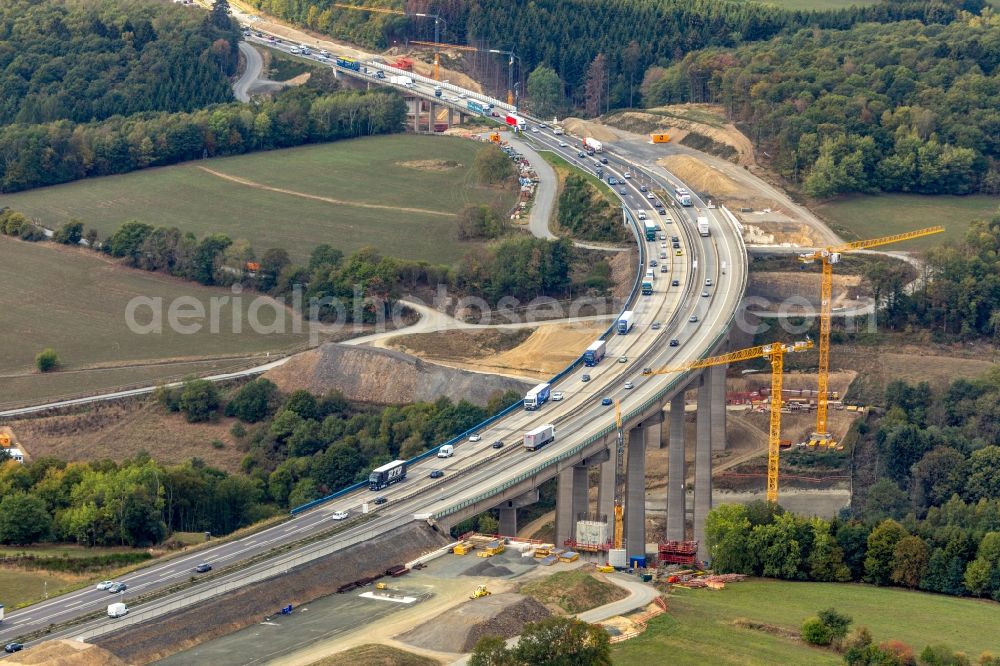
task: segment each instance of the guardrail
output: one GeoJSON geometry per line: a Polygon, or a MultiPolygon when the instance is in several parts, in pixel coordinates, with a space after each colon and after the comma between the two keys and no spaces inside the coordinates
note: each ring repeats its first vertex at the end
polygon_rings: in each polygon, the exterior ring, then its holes
{"type": "MultiPolygon", "coordinates": [[[[480,494],[434,513],[433,518],[438,519],[476,505],[493,496],[501,493],[509,488],[516,486],[564,460],[574,457],[615,430],[615,424],[609,424],[594,435],[570,449],[562,452],[556,457],[538,465],[507,481],[480,494]]],[[[626,422],[642,415],[653,405],[659,402],[670,393],[684,385],[691,371],[679,375],[665,385],[666,386],[640,405],[623,416],[621,421],[626,422]]],[[[728,334],[728,330],[736,316],[738,307],[734,309],[722,330],[707,347],[701,358],[708,357],[719,344],[728,334]]],[[[741,253],[746,257],[746,249],[742,236],[736,224],[730,218],[723,216],[733,226],[741,253]]],[[[739,293],[745,293],[748,271],[744,262],[739,281],[739,293]]]]}

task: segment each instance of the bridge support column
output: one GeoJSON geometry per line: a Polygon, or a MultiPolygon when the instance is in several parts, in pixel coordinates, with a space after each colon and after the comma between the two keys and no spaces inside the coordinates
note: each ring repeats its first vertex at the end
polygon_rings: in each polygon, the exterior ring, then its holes
{"type": "Polygon", "coordinates": [[[575,474],[573,467],[567,467],[559,472],[557,479],[557,498],[555,528],[555,545],[561,547],[566,540],[573,538],[575,517],[573,503],[574,494],[573,489],[575,474]]]}
{"type": "Polygon", "coordinates": [[[645,556],[646,545],[645,536],[645,470],[646,424],[641,424],[629,431],[627,449],[627,466],[625,518],[626,553],[629,558],[636,556],[645,556]]]}
{"type": "Polygon", "coordinates": [[[616,478],[616,459],[614,451],[610,451],[608,460],[600,465],[600,478],[598,486],[598,498],[597,511],[599,515],[603,515],[613,531],[614,513],[614,501],[616,478]]]}
{"type": "Polygon", "coordinates": [[[694,537],[698,542],[698,558],[704,561],[708,554],[705,538],[705,522],[712,505],[712,388],[711,374],[702,372],[702,384],[698,391],[697,406],[697,426],[695,464],[694,517],[694,537]]]}
{"type": "MultiPolygon", "coordinates": [[[[712,451],[724,451],[727,445],[726,412],[726,370],[728,366],[714,366],[709,370],[711,377],[712,411],[711,417],[712,451]]],[[[724,349],[719,353],[724,353],[724,349]]]]}
{"type": "Polygon", "coordinates": [[[433,133],[435,128],[436,121],[435,110],[435,106],[436,106],[434,102],[429,102],[428,121],[428,132],[433,133]]]}
{"type": "Polygon", "coordinates": [[[504,507],[499,510],[499,534],[506,536],[516,536],[517,532],[517,509],[513,507],[509,508],[504,507]]]}
{"type": "Polygon", "coordinates": [[[668,461],[668,488],[666,534],[667,540],[683,540],[685,536],[686,498],[684,486],[686,477],[685,462],[685,398],[684,391],[680,391],[672,398],[670,406],[670,415],[668,461]]]}
{"type": "Polygon", "coordinates": [[[573,520],[571,530],[571,538],[575,539],[575,535],[576,522],[589,513],[588,509],[589,505],[589,468],[585,465],[578,465],[573,468],[573,520]]]}

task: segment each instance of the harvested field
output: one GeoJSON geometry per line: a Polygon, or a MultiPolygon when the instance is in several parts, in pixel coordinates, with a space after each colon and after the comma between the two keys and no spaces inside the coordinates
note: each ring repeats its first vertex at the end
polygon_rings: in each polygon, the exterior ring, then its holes
{"type": "Polygon", "coordinates": [[[26,419],[7,422],[22,440],[30,443],[29,450],[33,457],[51,456],[68,461],[88,461],[106,459],[121,461],[134,457],[141,451],[146,451],[157,461],[164,464],[178,464],[197,456],[209,465],[231,472],[238,472],[240,462],[245,453],[239,450],[229,430],[236,419],[220,418],[216,423],[188,423],[177,415],[168,413],[150,398],[137,398],[132,400],[96,403],[84,412],[26,419]],[[213,440],[223,442],[221,449],[212,445],[213,440]]]}
{"type": "Polygon", "coordinates": [[[136,664],[146,664],[258,622],[288,603],[297,607],[314,599],[334,593],[342,585],[364,577],[379,575],[391,566],[410,560],[447,542],[444,536],[421,524],[415,524],[351,547],[274,579],[251,585],[212,601],[206,602],[153,621],[136,625],[96,640],[97,644],[136,664]]]}
{"type": "Polygon", "coordinates": [[[628,592],[621,588],[606,581],[603,575],[597,573],[591,564],[580,569],[555,573],[541,580],[535,581],[521,586],[520,592],[537,600],[556,612],[577,613],[592,609],[628,597],[628,592]]]}
{"type": "Polygon", "coordinates": [[[432,401],[445,395],[455,401],[463,399],[479,404],[485,404],[494,394],[510,389],[522,393],[531,387],[526,383],[510,378],[444,367],[397,351],[340,345],[331,343],[295,356],[286,363],[264,374],[286,393],[302,388],[319,395],[336,388],[350,400],[376,404],[402,404],[420,401],[432,401]]]}
{"type": "Polygon", "coordinates": [[[447,612],[447,618],[435,618],[414,629],[399,636],[399,640],[417,647],[447,652],[460,653],[471,651],[480,638],[490,635],[509,638],[520,634],[525,624],[542,620],[552,613],[535,599],[512,593],[501,593],[467,602],[447,612]]]}
{"type": "Polygon", "coordinates": [[[47,641],[31,647],[4,660],[4,666],[127,666],[126,662],[110,652],[95,645],[75,640],[62,639],[58,640],[47,641]]]}
{"type": "Polygon", "coordinates": [[[339,666],[350,663],[368,666],[437,666],[441,663],[438,660],[408,652],[386,645],[369,644],[356,647],[330,656],[315,662],[309,666],[339,666]]]}

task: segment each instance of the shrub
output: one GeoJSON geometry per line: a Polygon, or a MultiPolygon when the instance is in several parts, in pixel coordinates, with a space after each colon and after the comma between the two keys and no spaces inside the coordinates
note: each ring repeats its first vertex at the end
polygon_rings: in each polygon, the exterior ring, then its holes
{"type": "Polygon", "coordinates": [[[37,354],[35,358],[36,365],[39,371],[44,373],[55,370],[59,365],[59,361],[57,353],[52,348],[46,348],[37,354]]]}
{"type": "Polygon", "coordinates": [[[803,624],[801,630],[801,636],[804,641],[810,644],[815,645],[828,646],[832,641],[833,635],[829,627],[818,617],[813,617],[806,620],[803,624]]]}

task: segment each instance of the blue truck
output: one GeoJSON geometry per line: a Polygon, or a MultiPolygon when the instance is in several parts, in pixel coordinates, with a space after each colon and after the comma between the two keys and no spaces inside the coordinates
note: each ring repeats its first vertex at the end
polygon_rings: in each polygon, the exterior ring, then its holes
{"type": "Polygon", "coordinates": [[[474,100],[467,100],[467,107],[469,110],[482,115],[489,115],[492,108],[492,105],[474,100]]]}
{"type": "Polygon", "coordinates": [[[523,403],[526,410],[536,410],[550,398],[550,390],[551,388],[549,383],[541,383],[526,393],[523,403]]]}
{"type": "Polygon", "coordinates": [[[355,60],[350,58],[342,57],[338,56],[336,59],[336,65],[343,68],[349,69],[360,72],[361,67],[359,62],[355,60]]]}
{"type": "Polygon", "coordinates": [[[634,323],[634,311],[624,311],[617,321],[617,331],[619,335],[625,335],[630,331],[634,323]]]}
{"type": "Polygon", "coordinates": [[[370,473],[369,480],[369,489],[375,491],[383,489],[394,483],[405,479],[407,470],[406,461],[402,460],[396,460],[376,468],[370,473]]]}
{"type": "Polygon", "coordinates": [[[584,352],[583,357],[584,365],[590,367],[596,366],[606,355],[606,342],[603,340],[598,340],[590,345],[584,352]]]}

